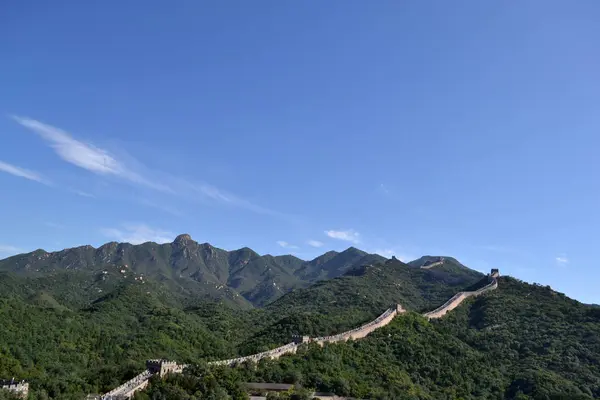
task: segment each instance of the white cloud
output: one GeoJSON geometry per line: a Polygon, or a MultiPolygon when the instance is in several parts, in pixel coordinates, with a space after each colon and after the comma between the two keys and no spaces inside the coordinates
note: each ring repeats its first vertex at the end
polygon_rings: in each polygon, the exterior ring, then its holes
{"type": "Polygon", "coordinates": [[[19,248],[10,245],[6,245],[0,244],[0,253],[5,254],[14,254],[21,253],[23,250],[19,248]]]}
{"type": "Polygon", "coordinates": [[[382,182],[379,187],[379,190],[385,194],[389,194],[389,190],[382,182]]]}
{"type": "Polygon", "coordinates": [[[99,148],[91,144],[82,142],[73,138],[70,134],[60,129],[30,118],[14,116],[13,118],[20,124],[36,133],[52,147],[60,158],[74,165],[100,175],[111,175],[158,190],[168,192],[173,191],[168,187],[145,178],[138,173],[133,171],[115,158],[111,153],[104,149],[99,148]]]}
{"type": "Polygon", "coordinates": [[[352,229],[347,230],[340,230],[342,231],[331,230],[325,231],[325,234],[331,238],[337,239],[339,240],[348,241],[356,244],[360,243],[360,234],[352,229]]]}
{"type": "Polygon", "coordinates": [[[285,241],[277,241],[276,243],[281,247],[288,249],[298,249],[298,246],[293,245],[285,241]]]}
{"type": "Polygon", "coordinates": [[[319,248],[323,246],[325,244],[319,241],[315,240],[312,240],[312,239],[307,241],[307,244],[313,247],[319,248]]]}
{"type": "Polygon", "coordinates": [[[66,132],[57,128],[29,118],[15,116],[14,119],[23,126],[33,131],[45,140],[50,143],[50,145],[62,159],[77,166],[99,174],[109,174],[120,175],[124,173],[124,167],[105,150],[96,147],[90,144],[86,144],[73,138],[66,132]]]}
{"type": "Polygon", "coordinates": [[[562,255],[555,258],[556,262],[561,265],[567,265],[569,263],[569,259],[566,256],[562,255]]]}
{"type": "Polygon", "coordinates": [[[160,229],[156,229],[143,224],[123,224],[121,228],[105,228],[101,230],[104,235],[112,240],[134,244],[139,244],[147,242],[165,243],[173,241],[176,235],[171,232],[160,229]]]}
{"type": "Polygon", "coordinates": [[[44,179],[41,175],[36,172],[22,168],[16,166],[11,164],[0,161],[0,171],[8,173],[18,177],[24,178],[44,184],[48,185],[50,183],[44,179]]]}
{"type": "MultiPolygon", "coordinates": [[[[119,159],[109,151],[76,139],[69,133],[63,130],[30,118],[13,116],[13,119],[21,125],[32,131],[45,140],[61,159],[76,166],[101,176],[110,176],[155,190],[193,200],[197,200],[199,193],[202,197],[211,199],[215,201],[251,211],[256,213],[268,215],[296,222],[297,217],[281,213],[258,205],[208,184],[189,181],[180,177],[158,171],[148,171],[141,163],[125,154],[119,159]]],[[[72,191],[88,198],[91,194],[80,191],[72,191]]]]}

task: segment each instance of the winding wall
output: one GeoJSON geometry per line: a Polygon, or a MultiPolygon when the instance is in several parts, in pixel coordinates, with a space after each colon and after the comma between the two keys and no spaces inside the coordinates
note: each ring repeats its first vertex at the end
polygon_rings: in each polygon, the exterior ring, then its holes
{"type": "Polygon", "coordinates": [[[456,294],[445,303],[441,306],[430,312],[423,314],[426,317],[430,319],[440,318],[450,311],[457,307],[466,299],[470,297],[477,296],[489,291],[496,289],[498,285],[496,277],[490,277],[491,282],[487,285],[475,291],[470,291],[460,292],[456,294]]]}
{"type": "MultiPolygon", "coordinates": [[[[230,366],[248,361],[257,362],[262,359],[267,358],[276,359],[283,355],[296,353],[299,346],[307,342],[315,342],[322,346],[326,343],[332,343],[363,338],[373,331],[390,323],[396,315],[406,312],[401,305],[390,308],[374,320],[357,328],[338,334],[329,336],[312,338],[305,337],[300,341],[295,341],[271,350],[247,356],[210,362],[207,364],[220,366],[225,365],[230,366]]],[[[101,397],[102,400],[118,400],[131,398],[134,392],[146,387],[151,376],[155,374],[162,376],[167,373],[181,373],[186,366],[173,361],[159,360],[148,360],[147,365],[147,370],[101,397]]],[[[489,276],[490,283],[476,291],[464,291],[456,294],[441,306],[423,315],[429,319],[440,318],[458,306],[467,298],[480,295],[497,288],[499,274],[498,270],[493,269],[489,276]]]]}

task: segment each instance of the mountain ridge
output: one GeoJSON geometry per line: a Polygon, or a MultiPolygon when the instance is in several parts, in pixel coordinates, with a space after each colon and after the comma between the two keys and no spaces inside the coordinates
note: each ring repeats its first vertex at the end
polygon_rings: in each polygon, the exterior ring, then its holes
{"type": "MultiPolygon", "coordinates": [[[[136,246],[129,244],[108,243],[100,252],[87,246],[62,251],[56,258],[50,253],[35,252],[18,256],[0,269],[16,268],[17,272],[0,272],[1,354],[0,375],[27,378],[37,398],[77,400],[87,393],[105,393],[138,374],[147,358],[168,358],[196,364],[260,353],[290,342],[290,335],[331,336],[369,322],[392,304],[400,304],[408,311],[364,340],[306,348],[280,362],[261,363],[246,371],[254,381],[297,379],[303,386],[361,398],[414,400],[415,396],[401,397],[410,390],[424,400],[443,398],[488,398],[512,400],[547,398],[591,399],[600,396],[600,373],[598,369],[600,309],[582,304],[544,286],[527,284],[509,277],[502,277],[500,289],[479,297],[468,298],[446,316],[434,321],[417,314],[434,309],[461,292],[483,288],[485,276],[447,258],[433,268],[411,265],[394,258],[380,262],[346,264],[367,257],[360,249],[325,253],[308,266],[294,256],[262,256],[247,247],[230,252],[186,239],[173,244],[136,246]],[[332,279],[317,280],[308,287],[297,287],[260,308],[250,308],[271,291],[283,291],[284,287],[275,288],[266,277],[277,276],[278,267],[301,282],[300,276],[322,270],[322,275],[343,273],[332,279]],[[219,277],[242,292],[246,281],[233,281],[228,267],[234,275],[254,270],[253,297],[243,297],[233,287],[206,281],[219,277]],[[181,292],[202,287],[193,303],[181,303],[181,292]],[[157,271],[156,279],[149,275],[152,257],[170,262],[157,271]],[[98,260],[119,261],[116,265],[89,266],[98,260]],[[195,275],[198,279],[178,279],[178,275],[195,275]],[[219,293],[224,295],[219,301],[213,301],[219,293]],[[181,286],[167,287],[175,281],[181,286]]],[[[439,261],[437,256],[427,256],[426,267],[439,261]]]]}
{"type": "Polygon", "coordinates": [[[110,267],[129,271],[141,278],[145,276],[155,278],[170,285],[173,290],[190,296],[210,294],[214,298],[225,298],[244,305],[238,295],[256,306],[265,306],[293,289],[306,287],[320,280],[336,278],[357,267],[385,262],[386,258],[376,254],[370,254],[354,247],[341,251],[329,251],[311,260],[303,260],[293,255],[262,255],[247,247],[228,251],[214,246],[209,243],[198,243],[188,234],[180,234],[170,243],[147,242],[135,245],[130,243],[110,241],[99,246],[83,245],[51,252],[40,249],[27,253],[19,254],[0,260],[0,270],[27,276],[41,276],[76,270],[96,275],[110,267]],[[231,291],[220,294],[224,287],[231,291]]]}

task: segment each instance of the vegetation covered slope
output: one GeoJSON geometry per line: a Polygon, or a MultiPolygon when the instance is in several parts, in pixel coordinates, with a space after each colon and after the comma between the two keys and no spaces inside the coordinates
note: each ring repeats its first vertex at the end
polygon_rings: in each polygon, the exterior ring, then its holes
{"type": "Polygon", "coordinates": [[[255,381],[297,383],[305,387],[357,398],[414,400],[421,399],[495,399],[578,400],[600,398],[600,374],[598,358],[600,354],[600,314],[596,308],[581,304],[545,287],[526,284],[511,278],[502,278],[499,290],[468,301],[441,320],[428,321],[419,315],[412,313],[397,317],[393,322],[362,340],[324,346],[310,345],[295,355],[286,356],[276,361],[262,360],[256,367],[248,364],[240,365],[233,369],[190,370],[187,377],[171,378],[159,383],[155,381],[146,392],[138,394],[137,399],[159,398],[167,393],[178,392],[181,399],[191,399],[196,390],[200,388],[201,377],[213,379],[217,388],[237,394],[236,383],[255,381]]]}
{"type": "MultiPolygon", "coordinates": [[[[343,276],[290,292],[262,309],[245,308],[234,301],[208,302],[170,286],[171,280],[161,280],[120,268],[95,270],[69,269],[43,274],[0,274],[0,376],[31,380],[32,399],[80,399],[88,393],[105,392],[143,370],[147,358],[167,358],[190,364],[254,353],[288,342],[292,334],[324,335],[340,332],[371,320],[394,302],[416,312],[435,308],[456,292],[477,285],[483,275],[460,266],[443,266],[430,269],[415,268],[393,259],[380,264],[351,268],[343,276]]],[[[210,372],[210,383],[198,375],[189,377],[188,383],[166,381],[152,386],[147,393],[157,393],[155,398],[175,398],[164,393],[187,393],[188,398],[226,398],[202,396],[201,385],[232,394],[242,381],[299,382],[308,387],[366,398],[457,399],[461,398],[552,399],[562,393],[569,399],[600,397],[598,364],[600,328],[600,308],[583,305],[547,288],[526,284],[510,278],[501,278],[499,290],[463,304],[441,320],[429,322],[415,313],[397,317],[389,326],[358,342],[326,346],[323,350],[310,347],[298,355],[262,363],[257,369],[243,367],[210,372]]]]}
{"type": "MultiPolygon", "coordinates": [[[[403,264],[394,262],[355,270],[347,275],[310,288],[296,290],[264,309],[245,309],[233,301],[216,303],[200,298],[191,298],[170,286],[170,281],[160,281],[133,272],[131,268],[114,267],[93,271],[80,269],[48,271],[43,276],[28,274],[0,273],[0,377],[14,377],[31,380],[33,394],[55,398],[74,398],[90,392],[105,392],[140,371],[145,359],[161,357],[187,362],[226,358],[262,351],[288,342],[292,334],[327,334],[343,331],[374,318],[393,302],[423,304],[410,274],[403,275],[409,268],[403,264]],[[323,302],[314,304],[314,299],[322,299],[325,293],[336,293],[337,289],[338,303],[323,302]],[[391,288],[412,287],[411,296],[404,296],[402,290],[395,292],[391,288]],[[344,293],[357,291],[370,296],[346,297],[344,293]],[[393,279],[396,285],[382,286],[383,281],[393,279]]],[[[431,296],[431,293],[422,292],[421,297],[431,296]]],[[[449,290],[441,284],[439,290],[449,290]]]]}

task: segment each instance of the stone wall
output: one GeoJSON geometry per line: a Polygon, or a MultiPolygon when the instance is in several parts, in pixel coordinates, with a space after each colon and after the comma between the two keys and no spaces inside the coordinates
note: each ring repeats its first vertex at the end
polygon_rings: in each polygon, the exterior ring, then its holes
{"type": "Polygon", "coordinates": [[[405,310],[399,305],[398,305],[387,310],[376,319],[366,324],[354,329],[334,335],[314,338],[313,341],[321,345],[325,343],[330,343],[344,341],[351,339],[358,339],[363,338],[373,331],[390,323],[397,314],[405,312],[405,310]]]}
{"type": "MultiPolygon", "coordinates": [[[[262,359],[267,358],[275,359],[287,354],[294,354],[300,345],[309,342],[315,342],[322,346],[326,343],[331,343],[363,338],[373,331],[390,323],[397,315],[406,312],[400,304],[390,308],[374,320],[357,328],[331,336],[311,338],[307,336],[294,336],[292,342],[274,349],[252,355],[224,360],[208,362],[209,365],[225,365],[229,366],[249,361],[257,362],[262,359]]],[[[155,374],[162,376],[168,373],[182,373],[186,365],[178,364],[174,361],[162,360],[148,360],[146,371],[101,397],[102,400],[118,400],[131,398],[134,392],[146,387],[151,376],[155,374]]],[[[439,318],[455,308],[467,298],[480,295],[498,287],[497,278],[500,272],[495,269],[488,276],[490,280],[489,284],[475,291],[458,292],[441,306],[430,312],[423,314],[428,319],[439,318]]]]}
{"type": "Polygon", "coordinates": [[[491,279],[489,284],[475,291],[470,291],[460,292],[455,295],[447,301],[441,306],[430,312],[423,314],[426,317],[430,319],[441,318],[448,312],[459,306],[464,300],[470,297],[478,296],[491,290],[496,289],[498,285],[497,278],[499,274],[498,270],[493,270],[491,274],[487,276],[491,279]]]}
{"type": "Polygon", "coordinates": [[[234,365],[248,361],[257,362],[262,359],[267,358],[275,359],[286,354],[294,354],[302,343],[315,342],[321,345],[327,342],[332,342],[345,341],[349,339],[357,339],[365,337],[371,332],[380,327],[387,325],[397,314],[406,311],[399,305],[387,310],[376,319],[360,327],[335,335],[323,337],[311,338],[307,336],[300,336],[294,337],[294,341],[285,345],[272,350],[259,353],[252,355],[224,360],[209,362],[208,365],[234,365]]]}
{"type": "Polygon", "coordinates": [[[264,358],[270,358],[275,359],[285,354],[291,354],[296,353],[299,344],[295,342],[291,342],[283,346],[267,351],[247,356],[224,360],[209,362],[208,365],[233,365],[249,361],[257,362],[264,358]]]}
{"type": "Polygon", "coordinates": [[[132,397],[134,392],[141,389],[145,388],[148,384],[149,378],[154,374],[150,371],[145,369],[145,371],[128,381],[107,393],[100,398],[103,400],[117,400],[128,399],[132,397]]]}
{"type": "Polygon", "coordinates": [[[439,260],[441,261],[437,261],[427,265],[421,266],[421,269],[430,269],[434,267],[441,266],[444,264],[444,259],[439,260]]]}

